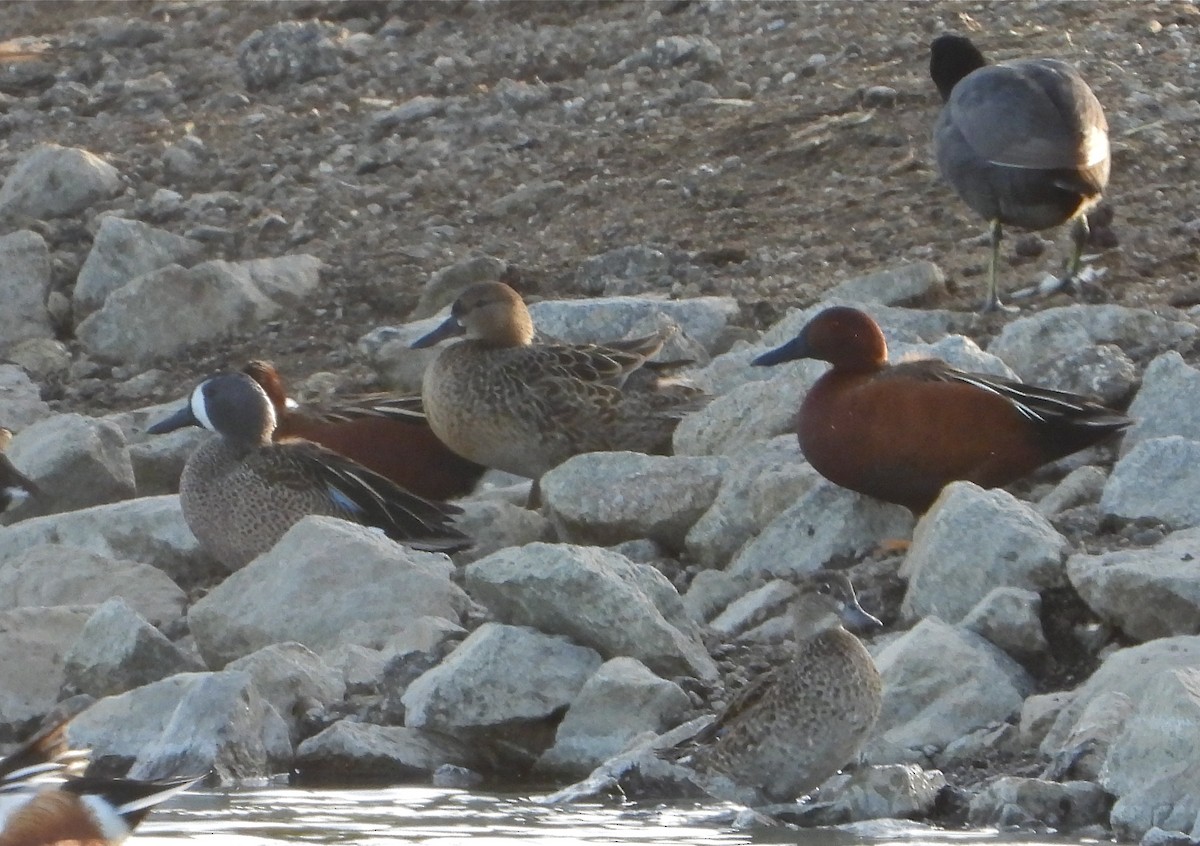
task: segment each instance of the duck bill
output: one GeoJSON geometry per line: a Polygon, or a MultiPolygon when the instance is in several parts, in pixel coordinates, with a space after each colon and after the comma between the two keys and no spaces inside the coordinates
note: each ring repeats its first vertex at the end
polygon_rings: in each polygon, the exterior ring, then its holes
{"type": "Polygon", "coordinates": [[[790,341],[757,357],[751,362],[751,366],[771,366],[791,361],[810,357],[808,345],[805,336],[801,334],[790,341]]]}
{"type": "Polygon", "coordinates": [[[883,624],[879,619],[863,610],[855,599],[844,604],[840,610],[839,616],[844,627],[851,631],[861,632],[881,628],[883,624]]]}
{"type": "Polygon", "coordinates": [[[201,424],[195,417],[189,403],[168,417],[153,424],[146,429],[147,434],[161,434],[166,433],[189,426],[197,426],[201,424]]]}
{"type": "Polygon", "coordinates": [[[413,342],[410,346],[415,349],[426,348],[434,345],[445,339],[465,335],[465,329],[454,316],[450,316],[431,332],[413,342]]]}

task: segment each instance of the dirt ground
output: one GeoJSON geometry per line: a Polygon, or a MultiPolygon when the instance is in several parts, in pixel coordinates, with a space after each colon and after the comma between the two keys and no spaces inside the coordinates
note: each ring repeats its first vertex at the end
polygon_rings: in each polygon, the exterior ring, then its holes
{"type": "MultiPolygon", "coordinates": [[[[271,358],[294,380],[321,369],[344,373],[348,391],[374,387],[354,343],[370,328],[405,320],[429,274],[479,250],[508,261],[515,286],[531,297],[573,294],[572,279],[581,260],[614,248],[648,243],[686,252],[691,265],[669,295],[728,294],[739,299],[747,327],[764,327],[791,307],[809,305],[838,281],[910,259],[930,259],[945,270],[950,293],[914,305],[972,311],[983,295],[987,254],[982,224],[939,180],[931,158],[930,133],[940,102],[927,74],[927,42],[945,29],[969,33],[992,59],[1053,55],[1077,64],[1107,110],[1114,154],[1109,197],[1119,245],[1101,252],[1104,297],[1116,303],[1162,309],[1200,304],[1200,213],[1196,210],[1200,66],[1195,60],[1200,9],[1187,2],[830,2],[676,2],[6,3],[0,36],[43,36],[50,49],[35,61],[0,68],[0,92],[29,98],[31,68],[88,83],[164,72],[173,82],[180,102],[161,109],[139,110],[119,100],[91,115],[46,104],[32,120],[0,119],[0,166],[43,139],[86,148],[114,163],[134,185],[133,211],[164,185],[183,194],[224,191],[237,195],[222,224],[233,236],[212,242],[210,257],[230,260],[309,251],[328,264],[320,294],[255,337],[239,337],[157,365],[167,373],[155,400],[184,394],[196,378],[256,356],[271,358]],[[275,22],[315,17],[360,33],[399,32],[383,47],[366,49],[338,75],[247,93],[236,69],[237,47],[251,32],[275,22]],[[452,111],[436,131],[441,156],[379,156],[363,128],[381,101],[398,104],[418,95],[475,98],[504,79],[548,84],[555,105],[481,125],[467,109],[458,126],[452,111]],[[705,37],[721,51],[719,64],[698,70],[694,63],[630,73],[617,68],[622,59],[672,36],[705,37]],[[562,196],[528,213],[500,215],[482,212],[524,183],[561,181],[562,196]],[[192,179],[165,177],[162,151],[190,133],[202,140],[210,163],[192,179]],[[143,44],[99,43],[97,17],[147,22],[165,37],[143,44]],[[695,98],[685,92],[699,79],[719,96],[695,98]],[[272,214],[285,226],[261,225],[272,214]]],[[[1006,240],[1001,288],[1013,291],[1058,268],[1067,251],[1067,232],[1006,240]]],[[[43,233],[54,251],[56,286],[68,294],[96,227],[91,220],[50,222],[43,233]]],[[[69,380],[46,390],[62,409],[101,412],[121,404],[105,389],[76,393],[69,380]]],[[[975,322],[976,339],[984,342],[1010,317],[992,316],[975,322]]],[[[179,219],[155,224],[184,233],[198,221],[179,219]]],[[[1063,295],[1025,308],[1062,305],[1063,295]]]]}

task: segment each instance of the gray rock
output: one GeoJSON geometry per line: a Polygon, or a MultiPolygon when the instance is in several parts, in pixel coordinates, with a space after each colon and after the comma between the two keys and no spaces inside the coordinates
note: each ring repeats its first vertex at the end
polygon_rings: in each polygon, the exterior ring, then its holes
{"type": "Polygon", "coordinates": [[[255,689],[249,675],[242,672],[213,672],[209,673],[181,673],[121,694],[101,699],[72,721],[67,733],[72,746],[91,748],[95,757],[113,756],[133,761],[128,777],[150,779],[210,772],[222,783],[271,775],[291,768],[292,750],[283,720],[255,689]]]}
{"type": "Polygon", "coordinates": [[[293,526],[273,548],[228,578],[190,608],[188,621],[198,646],[209,667],[219,667],[270,644],[294,641],[318,651],[342,642],[362,642],[351,639],[350,626],[409,619],[430,614],[457,620],[468,602],[464,593],[450,581],[451,565],[444,555],[410,550],[367,528],[331,517],[307,517],[293,526]]]}
{"type": "Polygon", "coordinates": [[[671,260],[667,254],[651,246],[634,245],[615,249],[583,260],[575,271],[574,285],[578,293],[587,296],[615,296],[669,289],[671,282],[669,275],[671,260]]]}
{"type": "Polygon", "coordinates": [[[856,767],[852,773],[835,775],[819,788],[800,809],[800,817],[805,825],[838,825],[845,822],[878,819],[896,819],[927,816],[932,812],[940,792],[947,784],[945,777],[939,770],[926,770],[914,764],[893,764],[889,765],[856,767]]]}
{"type": "Polygon", "coordinates": [[[1142,837],[1138,846],[1195,846],[1200,841],[1182,832],[1166,830],[1153,825],[1142,837]]]}
{"type": "Polygon", "coordinates": [[[21,608],[0,612],[0,666],[5,670],[0,675],[0,726],[8,727],[11,735],[13,726],[20,726],[23,732],[25,725],[47,713],[57,700],[63,679],[63,658],[83,629],[93,610],[93,606],[51,607],[21,608]]]}
{"type": "Polygon", "coordinates": [[[559,180],[534,180],[527,183],[522,183],[514,190],[497,198],[485,206],[484,214],[497,218],[526,218],[541,214],[552,214],[565,204],[567,197],[566,184],[559,180]]]}
{"type": "Polygon", "coordinates": [[[380,692],[379,680],[384,674],[387,658],[382,651],[357,644],[349,644],[343,643],[322,652],[321,656],[327,665],[339,672],[343,681],[345,691],[347,696],[375,695],[380,692]]]}
{"type": "Polygon", "coordinates": [[[945,279],[943,273],[935,264],[925,261],[917,261],[841,282],[825,292],[824,297],[860,303],[877,303],[885,305],[898,305],[918,299],[931,293],[945,290],[945,279]]]}
{"type": "Polygon", "coordinates": [[[537,729],[552,715],[569,705],[602,662],[596,651],[574,644],[562,637],[545,635],[528,628],[487,623],[474,631],[447,659],[412,683],[403,697],[407,726],[447,732],[455,737],[502,741],[512,749],[524,749],[526,755],[539,755],[547,741],[537,729]]]}
{"type": "Polygon", "coordinates": [[[713,503],[729,462],[718,457],[651,456],[632,452],[602,452],[576,455],[543,475],[540,484],[546,514],[564,542],[610,545],[633,539],[648,538],[671,550],[682,549],[687,531],[713,503]]]}
{"type": "Polygon", "coordinates": [[[431,275],[422,288],[418,303],[411,316],[414,320],[433,317],[438,311],[450,305],[470,285],[482,282],[502,281],[508,269],[507,263],[500,259],[486,254],[476,254],[441,269],[431,275]]]}
{"type": "MultiPolygon", "coordinates": [[[[657,330],[664,322],[677,324],[687,337],[708,351],[713,350],[739,312],[736,300],[731,297],[704,296],[678,300],[623,296],[578,300],[545,300],[530,304],[529,310],[538,331],[569,343],[602,343],[616,339],[648,334],[657,330]]],[[[668,359],[677,357],[669,346],[660,357],[668,359]]]]}
{"type": "Polygon", "coordinates": [[[1040,620],[1041,598],[1037,592],[1014,587],[999,587],[989,592],[962,620],[962,627],[977,633],[1019,661],[1045,654],[1048,648],[1040,620]]]}
{"type": "Polygon", "coordinates": [[[1111,800],[1100,785],[1082,781],[1059,783],[1033,778],[1003,776],[992,780],[970,799],[969,821],[972,826],[1029,827],[1047,827],[1063,832],[1073,831],[1087,826],[1106,823],[1111,800]]]}
{"type": "Polygon", "coordinates": [[[270,645],[230,663],[225,668],[230,671],[240,671],[249,674],[257,691],[267,700],[286,723],[293,743],[301,738],[303,723],[308,711],[315,707],[323,711],[330,706],[341,702],[345,694],[345,683],[342,676],[317,655],[299,643],[280,643],[270,645]]]}
{"type": "Polygon", "coordinates": [[[1137,549],[1122,549],[1094,555],[1076,553],[1067,560],[1067,575],[1079,595],[1100,617],[1116,626],[1136,641],[1146,641],[1161,637],[1200,634],[1200,574],[1196,566],[1196,558],[1200,551],[1200,527],[1172,533],[1153,547],[1137,549]]]}
{"type": "Polygon", "coordinates": [[[51,289],[51,266],[48,248],[41,235],[26,229],[0,236],[0,299],[5,305],[0,311],[0,352],[6,352],[20,341],[35,338],[53,338],[54,327],[45,304],[51,289]]]}
{"type": "Polygon", "coordinates": [[[1060,389],[1095,398],[1107,405],[1122,405],[1132,395],[1138,384],[1139,372],[1137,365],[1122,349],[1114,344],[1099,344],[1065,352],[1062,356],[1044,363],[1042,369],[1041,384],[1052,385],[1060,389]]]}
{"type": "Polygon", "coordinates": [[[1023,703],[1018,727],[1021,744],[1026,748],[1035,748],[1040,745],[1061,711],[1074,697],[1073,691],[1057,691],[1051,693],[1028,696],[1023,703]]]}
{"type": "MultiPolygon", "coordinates": [[[[732,454],[748,449],[760,441],[795,432],[795,416],[801,399],[827,367],[815,361],[804,360],[773,368],[751,368],[748,362],[763,350],[740,350],[718,357],[707,370],[723,369],[733,362],[738,364],[737,377],[739,385],[718,396],[701,409],[685,417],[674,431],[673,444],[675,453],[681,455],[709,455],[732,454]]],[[[709,390],[702,373],[697,375],[697,384],[709,390]]]]}
{"type": "Polygon", "coordinates": [[[98,698],[121,693],[180,672],[204,670],[188,654],[183,652],[120,598],[114,597],[101,604],[90,617],[75,642],[65,656],[63,674],[64,688],[72,693],[84,693],[98,698]]]}
{"type": "Polygon", "coordinates": [[[131,560],[119,560],[68,544],[50,543],[15,551],[0,558],[0,610],[28,606],[85,605],[98,604],[119,596],[138,614],[154,625],[160,625],[180,619],[186,605],[186,594],[164,573],[152,566],[131,560]]]}
{"type": "Polygon", "coordinates": [[[247,90],[254,91],[303,82],[315,78],[339,73],[341,69],[340,47],[338,43],[345,35],[340,28],[320,20],[285,21],[254,32],[238,46],[237,64],[247,90]]]}
{"type": "Polygon", "coordinates": [[[74,317],[77,322],[101,306],[108,295],[136,277],[172,264],[188,266],[198,260],[204,248],[201,243],[136,221],[110,215],[102,219],[91,248],[77,277],[72,300],[74,317]]]}
{"type": "Polygon", "coordinates": [[[0,364],[0,425],[18,433],[27,426],[53,415],[53,411],[41,398],[39,390],[22,368],[11,364],[0,364]]]}
{"type": "MultiPolygon", "coordinates": [[[[178,493],[181,474],[187,459],[203,442],[213,435],[200,427],[188,427],[173,432],[132,442],[129,446],[129,456],[133,471],[137,490],[140,496],[155,496],[178,493]]],[[[180,402],[176,401],[170,404],[172,408],[179,408],[180,402]]],[[[168,416],[168,412],[160,415],[160,419],[168,416]]]]}
{"type": "Polygon", "coordinates": [[[1101,786],[1118,797],[1110,815],[1114,834],[1121,840],[1137,840],[1153,826],[1180,831],[1193,831],[1200,811],[1200,772],[1194,764],[1200,755],[1200,667],[1168,669],[1151,676],[1120,736],[1112,743],[1101,776],[1101,786]]]}
{"type": "Polygon", "coordinates": [[[940,749],[975,730],[1008,720],[1018,714],[1024,697],[1033,691],[1032,679],[1011,658],[975,634],[930,616],[889,644],[874,657],[883,680],[882,711],[872,739],[868,743],[862,756],[872,763],[921,762],[929,749],[940,749]]]}
{"type": "Polygon", "coordinates": [[[962,620],[989,592],[998,587],[1014,587],[1038,591],[1065,585],[1064,563],[1068,542],[1034,509],[1001,490],[985,490],[967,481],[949,484],[914,529],[912,545],[901,571],[910,580],[901,611],[910,620],[934,614],[952,623],[962,620]]]}
{"type": "Polygon", "coordinates": [[[753,580],[743,576],[739,577],[722,570],[711,570],[705,569],[697,573],[682,598],[685,610],[690,619],[699,624],[704,624],[732,602],[750,589],[753,580]]]}
{"type": "Polygon", "coordinates": [[[1121,446],[1122,455],[1129,453],[1138,444],[1160,437],[1179,436],[1195,441],[1200,441],[1200,423],[1194,410],[1200,406],[1200,371],[1187,364],[1177,351],[1169,351],[1155,358],[1146,369],[1142,379],[1142,384],[1127,413],[1136,421],[1125,433],[1121,446]]]}
{"type": "Polygon", "coordinates": [[[470,549],[457,554],[454,559],[460,565],[482,558],[504,548],[521,546],[540,541],[550,541],[554,535],[553,527],[548,519],[540,512],[503,500],[474,498],[458,502],[465,512],[455,518],[455,526],[474,541],[470,549]]]}
{"type": "Polygon", "coordinates": [[[310,255],[293,255],[241,262],[207,261],[188,269],[173,264],[138,277],[109,294],[102,307],[80,322],[76,333],[86,349],[98,359],[120,362],[147,363],[158,357],[174,355],[192,344],[233,333],[258,331],[262,323],[278,315],[284,307],[298,304],[318,288],[322,263],[310,255]]]}
{"type": "Polygon", "coordinates": [[[1056,367],[1056,362],[1081,350],[1103,344],[1115,344],[1119,347],[1133,349],[1152,347],[1164,348],[1193,336],[1199,331],[1194,324],[1161,316],[1152,311],[1115,305],[1091,305],[1077,304],[1038,312],[1018,318],[1005,325],[1000,334],[988,347],[988,351],[1002,358],[1026,381],[1054,388],[1072,390],[1068,385],[1052,382],[1052,376],[1059,375],[1065,377],[1071,374],[1056,367]]]}
{"type": "Polygon", "coordinates": [[[412,343],[435,328],[443,320],[436,318],[429,318],[398,326],[385,326],[376,328],[359,339],[357,346],[366,356],[384,384],[390,390],[404,394],[420,395],[423,372],[440,352],[440,346],[426,349],[411,349],[412,343]]]}
{"type": "Polygon", "coordinates": [[[607,659],[623,656],[635,657],[656,672],[668,676],[684,674],[715,681],[718,673],[672,585],[652,566],[633,563],[617,553],[592,547],[544,544],[532,544],[522,548],[502,550],[467,567],[463,581],[470,595],[487,606],[498,619],[513,625],[531,626],[545,633],[566,635],[576,642],[593,648],[607,659]]]}
{"type": "Polygon", "coordinates": [[[39,484],[43,495],[30,498],[12,511],[17,518],[25,518],[80,509],[131,498],[136,494],[133,470],[125,437],[117,426],[105,420],[74,414],[60,414],[31,425],[14,438],[8,450],[11,460],[39,484]]]}
{"type": "Polygon", "coordinates": [[[757,535],[783,510],[796,501],[821,478],[801,457],[796,439],[793,435],[783,435],[765,442],[757,442],[730,454],[717,495],[712,505],[690,528],[685,539],[685,549],[690,558],[706,568],[724,567],[744,544],[757,535]]]}
{"type": "Polygon", "coordinates": [[[1200,474],[1195,469],[1200,466],[1200,442],[1177,436],[1170,436],[1141,441],[1116,463],[1099,502],[1102,513],[1127,519],[1152,518],[1175,528],[1200,526],[1200,474]]]}
{"type": "Polygon", "coordinates": [[[368,136],[375,141],[399,127],[424,121],[430,118],[443,115],[454,98],[445,98],[426,95],[418,95],[393,108],[373,112],[370,116],[368,127],[368,136]]]}
{"type": "Polygon", "coordinates": [[[542,773],[575,778],[583,777],[609,758],[623,751],[637,737],[647,732],[658,734],[679,723],[691,706],[688,696],[679,686],[656,676],[640,662],[631,658],[615,658],[603,664],[581,689],[557,729],[554,745],[539,758],[535,768],[542,773]]]}
{"type": "Polygon", "coordinates": [[[1035,503],[1036,510],[1044,516],[1051,517],[1071,508],[1085,504],[1098,502],[1108,477],[1107,472],[1102,468],[1090,465],[1073,469],[1057,486],[1035,503]]]}
{"type": "Polygon", "coordinates": [[[1111,653],[1096,672],[1076,690],[1076,695],[1062,710],[1040,746],[1043,755],[1053,757],[1064,750],[1066,740],[1093,699],[1108,693],[1120,693],[1128,697],[1136,705],[1140,703],[1148,686],[1156,676],[1168,670],[1200,666],[1200,636],[1181,636],[1160,639],[1111,653]]]}
{"type": "Polygon", "coordinates": [[[977,729],[951,742],[933,756],[934,763],[938,766],[947,769],[960,767],[965,764],[974,765],[979,762],[1009,758],[1026,751],[1020,744],[1019,732],[1016,726],[1006,721],[977,729]]]}
{"type": "Polygon", "coordinates": [[[1072,778],[1095,782],[1100,781],[1111,746],[1124,730],[1134,707],[1130,697],[1120,692],[1110,691],[1093,697],[1089,702],[1043,773],[1043,777],[1058,780],[1072,778]]]}
{"type": "Polygon", "coordinates": [[[795,588],[791,583],[776,579],[746,593],[727,605],[709,624],[709,628],[725,639],[735,637],[759,625],[769,618],[785,612],[796,592],[795,588]]]}
{"type": "Polygon", "coordinates": [[[446,764],[471,767],[478,766],[477,757],[469,747],[443,734],[423,731],[409,727],[372,725],[341,720],[317,735],[302,742],[297,749],[295,764],[301,779],[331,780],[366,779],[399,783],[416,781],[427,782],[434,771],[446,764]]]}
{"type": "Polygon", "coordinates": [[[549,102],[553,93],[551,87],[541,82],[533,83],[503,77],[492,86],[491,94],[506,108],[523,115],[549,102]]]}
{"type": "Polygon", "coordinates": [[[223,571],[201,553],[197,542],[184,521],[177,496],[160,496],[126,501],[27,520],[0,532],[0,560],[6,560],[31,547],[54,543],[77,547],[110,559],[139,561],[159,569],[184,589],[193,585],[211,581],[214,575],[223,571]]]}
{"type": "Polygon", "coordinates": [[[873,548],[882,540],[907,536],[912,530],[913,520],[907,509],[868,498],[839,487],[828,481],[819,480],[795,503],[783,511],[741,549],[729,567],[734,574],[779,576],[800,575],[816,571],[836,556],[859,557],[873,548]]]}
{"type": "MultiPolygon", "coordinates": [[[[28,339],[12,346],[7,353],[7,358],[31,376],[42,382],[66,376],[71,366],[71,354],[69,348],[60,341],[45,337],[28,339]]],[[[0,393],[5,392],[4,377],[0,377],[0,393]]],[[[6,410],[6,417],[12,413],[6,410]]]]}
{"type": "Polygon", "coordinates": [[[627,57],[619,62],[615,68],[620,72],[631,72],[643,67],[660,69],[676,67],[682,64],[695,64],[704,69],[714,71],[722,66],[722,57],[720,49],[708,38],[701,36],[668,36],[657,39],[654,44],[627,57]]]}
{"type": "Polygon", "coordinates": [[[85,150],[45,143],[38,145],[24,155],[10,171],[0,191],[0,216],[15,215],[44,219],[74,215],[121,192],[123,188],[122,180],[117,170],[102,159],[85,150]]]}

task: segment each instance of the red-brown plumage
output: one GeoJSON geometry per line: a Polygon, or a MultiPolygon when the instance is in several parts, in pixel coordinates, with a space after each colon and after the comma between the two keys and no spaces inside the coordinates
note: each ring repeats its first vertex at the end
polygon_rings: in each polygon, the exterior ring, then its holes
{"type": "Polygon", "coordinates": [[[754,364],[772,364],[799,358],[816,358],[834,365],[808,392],[797,415],[797,433],[802,452],[816,470],[835,484],[924,513],[947,483],[963,479],[987,488],[1007,485],[1042,465],[1091,445],[1128,426],[1132,421],[1114,411],[1078,395],[1036,387],[981,374],[965,373],[935,359],[888,365],[885,337],[870,317],[857,309],[836,307],[818,314],[793,341],[756,359],[754,364]]]}
{"type": "Polygon", "coordinates": [[[473,490],[485,468],[454,453],[435,436],[419,413],[406,412],[387,413],[379,395],[364,397],[363,401],[327,409],[289,408],[285,387],[277,371],[268,363],[255,360],[242,369],[263,387],[274,407],[277,421],[274,437],[276,441],[299,438],[318,443],[388,478],[411,493],[430,499],[441,500],[462,496],[473,490]]]}

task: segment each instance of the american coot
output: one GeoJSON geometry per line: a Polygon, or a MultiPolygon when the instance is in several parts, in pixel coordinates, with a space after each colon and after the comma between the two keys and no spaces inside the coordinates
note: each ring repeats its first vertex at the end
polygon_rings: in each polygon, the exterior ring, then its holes
{"type": "Polygon", "coordinates": [[[988,297],[982,310],[1001,308],[995,283],[1002,224],[1040,231],[1072,220],[1073,254],[1060,287],[1070,288],[1080,269],[1082,251],[1088,237],[1087,210],[1099,201],[1107,181],[1111,163],[1106,119],[1098,99],[1073,67],[1054,59],[1013,60],[990,65],[967,37],[944,33],[931,44],[930,74],[945,104],[935,125],[934,144],[939,171],[971,208],[990,222],[991,248],[988,297]]]}
{"type": "Polygon", "coordinates": [[[1047,463],[1090,446],[1127,427],[1132,420],[1082,396],[958,370],[935,358],[888,365],[885,337],[873,319],[857,309],[835,306],[816,315],[792,341],[753,360],[753,365],[766,366],[801,358],[826,360],[834,366],[816,381],[803,401],[796,422],[801,451],[817,472],[843,487],[924,513],[948,483],[963,479],[987,488],[1007,485],[1047,463]]]}

